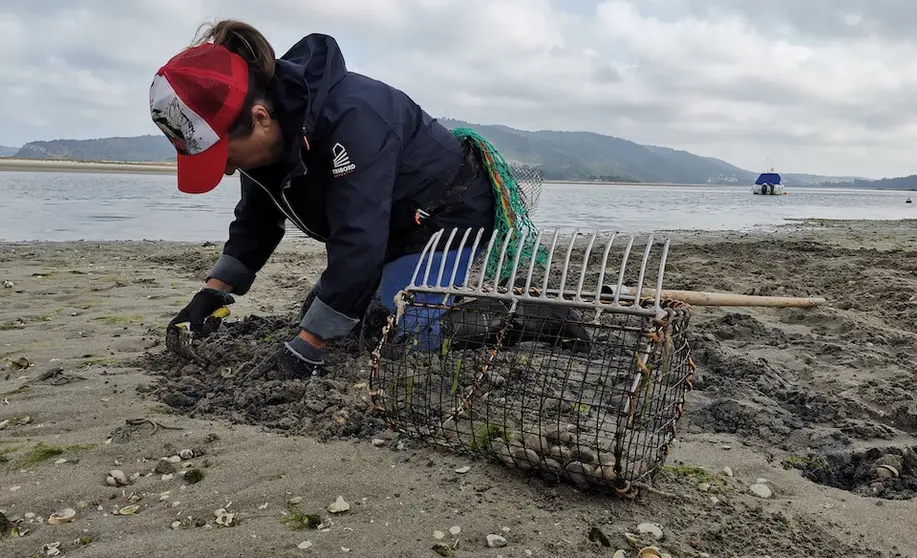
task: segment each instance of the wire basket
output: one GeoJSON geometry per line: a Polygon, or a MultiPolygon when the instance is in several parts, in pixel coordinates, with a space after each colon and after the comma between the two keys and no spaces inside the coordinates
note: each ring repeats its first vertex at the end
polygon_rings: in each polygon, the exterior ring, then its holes
{"type": "MultiPolygon", "coordinates": [[[[448,266],[444,257],[436,265],[434,255],[444,256],[453,249],[454,230],[443,245],[443,233],[434,236],[426,248],[410,285],[400,293],[398,312],[390,316],[372,360],[371,388],[376,405],[396,431],[459,452],[477,454],[554,481],[569,481],[583,488],[607,489],[632,497],[649,486],[664,463],[674,439],[695,368],[686,338],[691,314],[688,304],[661,298],[663,273],[669,245],[667,240],[656,253],[652,236],[646,242],[641,264],[630,269],[626,266],[636,239],[625,239],[620,268],[607,272],[617,234],[601,240],[599,232],[562,239],[557,231],[548,245],[540,231],[534,242],[548,250],[548,265],[543,269],[507,254],[504,241],[499,261],[513,270],[508,281],[485,284],[479,263],[498,247],[492,238],[483,253],[465,263],[465,273],[459,275],[460,259],[448,266]],[[643,289],[652,268],[658,268],[655,289],[643,289]],[[605,277],[617,278],[617,284],[605,284],[605,277]]],[[[466,232],[456,250],[467,248],[470,237],[466,232]]]]}

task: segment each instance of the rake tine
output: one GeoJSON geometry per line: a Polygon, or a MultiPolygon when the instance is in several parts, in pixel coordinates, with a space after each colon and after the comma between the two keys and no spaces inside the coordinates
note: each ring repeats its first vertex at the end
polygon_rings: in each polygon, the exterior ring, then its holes
{"type": "Polygon", "coordinates": [[[467,289],[470,276],[471,276],[471,271],[474,265],[475,257],[481,238],[484,232],[484,228],[480,228],[476,235],[468,261],[466,264],[465,273],[462,285],[462,290],[467,289]]]}
{"type": "Polygon", "coordinates": [[[443,275],[445,268],[446,259],[451,247],[452,241],[455,236],[457,229],[453,228],[450,233],[445,246],[442,251],[442,254],[440,260],[440,266],[438,275],[436,281],[436,286],[445,286],[442,283],[443,275]]]}
{"type": "Polygon", "coordinates": [[[654,236],[650,235],[647,242],[640,268],[635,295],[636,302],[639,304],[639,302],[643,288],[643,282],[649,257],[652,247],[654,236]]]}
{"type": "Polygon", "coordinates": [[[634,241],[634,237],[631,236],[625,250],[621,264],[616,290],[615,288],[613,304],[617,307],[620,303],[620,297],[623,284],[628,259],[629,261],[630,254],[634,241]]]}
{"type": "Polygon", "coordinates": [[[579,234],[579,228],[576,228],[572,234],[570,243],[569,243],[565,259],[561,274],[560,287],[560,299],[564,301],[567,288],[566,279],[570,261],[574,245],[579,234]]]}
{"type": "MultiPolygon", "coordinates": [[[[435,249],[431,248],[425,270],[423,282],[424,286],[429,286],[429,277],[432,266],[433,260],[435,253],[435,249]]],[[[445,230],[440,230],[434,234],[434,247],[438,244],[441,237],[444,231],[445,230]]]]}
{"type": "Polygon", "coordinates": [[[598,231],[594,231],[590,239],[583,258],[582,268],[574,300],[578,301],[582,301],[582,291],[587,271],[589,260],[593,246],[598,235],[598,231]]]}
{"type": "Polygon", "coordinates": [[[550,250],[548,252],[548,256],[545,268],[545,274],[541,291],[546,297],[547,295],[548,282],[550,277],[550,273],[554,252],[558,239],[560,231],[556,228],[552,241],[550,250]]]}
{"type": "Polygon", "coordinates": [[[497,292],[503,267],[505,262],[506,254],[510,240],[513,234],[513,229],[509,229],[503,242],[502,245],[494,278],[493,292],[497,292]]]}
{"type": "Polygon", "coordinates": [[[489,263],[493,247],[496,240],[497,231],[495,228],[488,243],[485,257],[479,279],[477,287],[475,290],[476,293],[483,293],[483,285],[486,274],[486,270],[489,263]]]}
{"type": "Polygon", "coordinates": [[[524,296],[529,296],[534,268],[538,253],[538,250],[540,246],[540,241],[542,233],[541,229],[538,229],[534,242],[533,256],[530,261],[524,289],[524,296]]]}
{"type": "MultiPolygon", "coordinates": [[[[471,231],[471,228],[467,228],[459,244],[457,256],[454,263],[448,286],[452,287],[455,283],[455,279],[461,260],[461,256],[466,246],[466,242],[469,235],[471,231]]],[[[470,260],[473,255],[473,249],[470,258],[470,260]]]]}
{"type": "Polygon", "coordinates": [[[523,230],[516,252],[511,274],[508,284],[508,291],[512,292],[515,286],[516,277],[518,269],[519,261],[523,249],[525,245],[525,241],[528,235],[527,231],[523,230]]]}
{"type": "Polygon", "coordinates": [[[416,281],[423,262],[428,253],[432,251],[433,244],[435,244],[437,237],[435,233],[426,243],[415,265],[410,284],[411,287],[418,286],[416,281]]]}
{"type": "Polygon", "coordinates": [[[608,262],[609,255],[612,245],[617,237],[617,232],[614,232],[606,245],[601,262],[600,272],[596,289],[596,299],[597,301],[601,299],[603,285],[608,262]]]}
{"type": "Polygon", "coordinates": [[[655,290],[656,291],[655,296],[654,306],[658,313],[662,311],[661,305],[662,288],[668,252],[670,247],[670,239],[666,239],[662,251],[656,283],[655,290]]]}

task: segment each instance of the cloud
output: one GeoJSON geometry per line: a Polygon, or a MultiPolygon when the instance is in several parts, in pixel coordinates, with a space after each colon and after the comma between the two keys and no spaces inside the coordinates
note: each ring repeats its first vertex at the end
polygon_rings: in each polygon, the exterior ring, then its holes
{"type": "Polygon", "coordinates": [[[309,32],[326,32],[338,38],[350,69],[376,77],[404,90],[431,114],[529,129],[587,130],[721,158],[754,171],[771,162],[784,171],[874,177],[917,173],[910,149],[917,140],[917,45],[907,25],[917,14],[917,3],[898,1],[831,0],[754,2],[747,0],[613,0],[592,3],[581,0],[274,0],[267,11],[246,0],[84,0],[78,4],[53,0],[40,3],[6,2],[0,9],[0,120],[0,144],[19,145],[30,140],[158,133],[148,115],[148,89],[155,69],[190,42],[200,22],[225,17],[245,19],[263,31],[280,54],[309,32]]]}

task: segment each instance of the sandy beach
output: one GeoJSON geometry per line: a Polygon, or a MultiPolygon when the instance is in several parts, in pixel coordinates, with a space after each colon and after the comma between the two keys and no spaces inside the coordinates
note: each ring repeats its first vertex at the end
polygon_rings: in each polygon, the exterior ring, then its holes
{"type": "MultiPolygon", "coordinates": [[[[0,525],[0,556],[23,557],[51,555],[89,557],[179,556],[546,557],[637,556],[637,549],[652,543],[673,558],[917,557],[917,256],[917,222],[810,222],[769,234],[673,233],[666,288],[825,297],[828,305],[807,309],[694,308],[690,341],[698,374],[666,468],[655,484],[661,492],[631,502],[508,469],[500,464],[430,448],[389,431],[367,409],[365,359],[355,358],[335,375],[278,393],[261,384],[223,391],[227,384],[164,353],[164,326],[194,293],[222,246],[218,243],[116,242],[0,243],[0,510],[13,526],[0,525]],[[659,525],[663,538],[624,536],[646,522],[659,525]],[[70,507],[77,513],[70,523],[48,524],[50,514],[70,507]],[[321,528],[305,528],[294,511],[320,516],[321,528]],[[351,507],[335,515],[327,508],[341,496],[351,507]],[[772,494],[766,499],[752,493],[751,484],[766,484],[772,494]],[[506,546],[488,547],[488,534],[505,538],[506,546]],[[114,469],[124,472],[124,482],[106,479],[114,469]]],[[[228,353],[235,360],[267,351],[283,341],[302,299],[324,265],[323,247],[304,239],[285,239],[247,296],[238,297],[227,323],[254,323],[262,329],[228,353]]]]}
{"type": "Polygon", "coordinates": [[[116,161],[106,162],[79,161],[73,160],[24,159],[6,158],[0,158],[0,171],[51,172],[86,173],[156,174],[175,174],[177,167],[174,163],[157,163],[153,162],[141,163],[120,162],[116,161]]]}

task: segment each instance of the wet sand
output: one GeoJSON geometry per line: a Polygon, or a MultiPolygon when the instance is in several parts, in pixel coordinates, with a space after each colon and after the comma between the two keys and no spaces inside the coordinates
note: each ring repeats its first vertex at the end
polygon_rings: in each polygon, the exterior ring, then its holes
{"type": "MultiPolygon", "coordinates": [[[[166,323],[188,301],[221,246],[152,242],[0,244],[0,290],[0,422],[0,496],[0,509],[25,535],[0,540],[3,556],[44,555],[43,544],[59,543],[62,556],[435,556],[434,543],[448,545],[453,556],[611,556],[617,548],[638,555],[624,536],[642,522],[659,523],[665,538],[653,544],[675,557],[917,556],[917,393],[914,389],[917,352],[917,222],[805,222],[772,235],[674,233],[666,288],[827,297],[829,305],[811,309],[695,308],[690,340],[699,372],[666,469],[656,487],[676,497],[652,494],[633,503],[510,470],[498,464],[426,448],[392,433],[366,411],[366,371],[357,357],[343,373],[275,398],[259,385],[228,393],[192,369],[179,370],[161,343],[166,323]],[[295,509],[321,516],[322,529],[291,529],[289,499],[301,498],[295,509]],[[71,523],[49,526],[47,516],[66,507],[77,511],[71,523]],[[125,486],[110,486],[105,479],[115,468],[134,478],[125,486]],[[763,500],[748,489],[763,478],[774,496],[763,500]],[[351,510],[336,516],[325,509],[341,495],[351,510]],[[218,525],[214,511],[222,508],[235,515],[229,527],[218,525]],[[178,455],[185,448],[193,457],[166,466],[159,458],[178,455]],[[487,548],[488,534],[504,536],[506,547],[487,548]],[[605,534],[609,547],[589,532],[594,526],[605,534]],[[201,470],[203,479],[185,478],[186,470],[201,470]],[[132,515],[115,512],[139,505],[132,515]]],[[[251,293],[237,299],[230,322],[258,324],[258,337],[248,335],[250,357],[281,341],[303,296],[323,266],[324,252],[314,242],[287,239],[260,275],[251,293]]]]}
{"type": "Polygon", "coordinates": [[[115,161],[109,162],[99,162],[63,160],[28,159],[0,158],[0,171],[53,172],[119,173],[130,174],[175,174],[177,166],[173,163],[160,163],[152,162],[142,163],[120,162],[115,161]]]}

